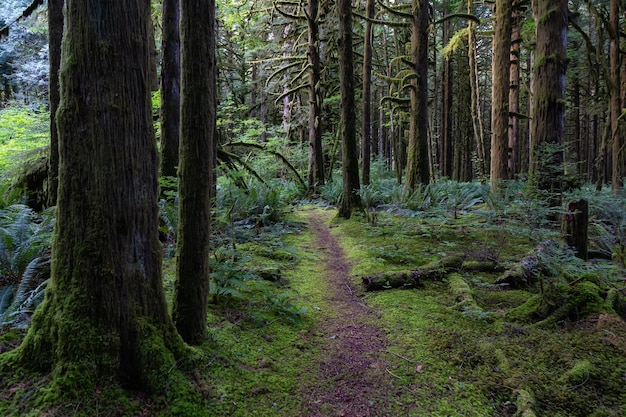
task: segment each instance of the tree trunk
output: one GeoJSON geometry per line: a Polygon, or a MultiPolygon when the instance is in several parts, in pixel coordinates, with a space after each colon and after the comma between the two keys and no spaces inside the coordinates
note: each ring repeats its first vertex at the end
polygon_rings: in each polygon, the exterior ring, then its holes
{"type": "Polygon", "coordinates": [[[548,202],[551,207],[560,206],[563,171],[563,152],[561,148],[564,135],[565,105],[565,76],[567,64],[566,48],[567,42],[567,0],[533,0],[532,6],[536,24],[536,35],[537,41],[534,68],[533,112],[532,123],[532,131],[533,139],[531,145],[534,156],[534,162],[530,168],[530,177],[538,189],[549,193],[548,202]]]}
{"type": "Polygon", "coordinates": [[[405,185],[405,190],[414,190],[420,182],[424,184],[429,184],[428,127],[428,29],[430,21],[430,5],[428,0],[413,0],[412,36],[411,41],[413,70],[415,74],[411,81],[410,98],[411,106],[409,140],[407,155],[407,161],[405,185]]]}
{"type": "Polygon", "coordinates": [[[492,48],[493,52],[492,57],[492,124],[490,177],[492,190],[498,190],[500,181],[507,180],[509,111],[510,69],[511,25],[512,0],[496,0],[494,14],[495,22],[492,48]]]}
{"type": "Polygon", "coordinates": [[[618,192],[623,184],[623,178],[626,173],[624,166],[626,151],[623,149],[624,145],[624,128],[625,122],[621,120],[622,111],[621,76],[622,69],[620,49],[620,31],[619,20],[620,4],[619,0],[610,0],[610,20],[609,24],[610,40],[609,56],[610,68],[610,93],[611,125],[612,161],[612,175],[611,182],[613,191],[618,192]]]}
{"type": "Polygon", "coordinates": [[[565,240],[565,243],[575,251],[576,256],[584,260],[588,260],[588,202],[583,199],[569,203],[567,213],[564,215],[562,227],[565,240]]]}
{"type": "MultiPolygon", "coordinates": [[[[362,183],[366,185],[370,183],[370,164],[371,154],[372,132],[371,88],[372,64],[373,23],[367,19],[366,24],[364,38],[363,73],[362,134],[361,148],[362,174],[362,183]]],[[[374,19],[374,12],[375,0],[367,0],[366,5],[366,16],[370,19],[374,19]]]]}
{"type": "Polygon", "coordinates": [[[180,112],[180,35],[179,31],[180,9],[179,0],[163,0],[162,13],[162,58],[161,81],[161,112],[160,116],[161,130],[161,177],[176,177],[179,158],[180,112]]]}
{"type": "MultiPolygon", "coordinates": [[[[449,178],[453,177],[453,137],[453,121],[452,117],[453,97],[453,72],[451,56],[443,57],[442,68],[442,97],[440,154],[439,162],[441,175],[449,178]]],[[[443,44],[447,44],[450,39],[450,21],[446,20],[443,24],[443,44]]]]}
{"type": "Polygon", "coordinates": [[[352,9],[350,0],[338,0],[337,4],[339,24],[339,38],[338,43],[341,98],[342,144],[342,155],[343,195],[338,215],[349,220],[353,211],[361,208],[361,201],[358,193],[360,188],[358,166],[358,157],[356,137],[356,125],[355,92],[353,68],[352,33],[352,9]]]}
{"type": "Polygon", "coordinates": [[[59,104],[60,99],[59,82],[59,72],[61,60],[61,45],[63,33],[63,0],[48,0],[48,7],[49,52],[49,98],[50,120],[50,145],[48,179],[48,191],[47,202],[48,206],[56,206],[58,187],[59,155],[59,143],[56,119],[56,114],[59,104]]]}
{"type": "Polygon", "coordinates": [[[181,138],[179,172],[179,221],[177,241],[177,277],[172,315],[179,333],[187,343],[198,344],[205,340],[209,283],[209,258],[212,176],[212,159],[216,128],[216,72],[215,49],[215,0],[181,0],[181,88],[181,138]]]}
{"type": "MultiPolygon", "coordinates": [[[[468,34],[468,48],[469,68],[471,99],[471,111],[474,137],[476,144],[477,154],[479,161],[479,166],[474,168],[481,176],[486,175],[489,171],[487,165],[487,153],[484,136],[484,129],[482,119],[480,103],[480,91],[479,87],[476,55],[475,22],[470,20],[468,23],[469,27],[468,34]]],[[[468,1],[468,13],[472,13],[473,0],[468,1]]]]}
{"type": "Polygon", "coordinates": [[[320,45],[318,21],[319,21],[319,0],[308,0],[308,7],[307,17],[308,27],[308,62],[310,66],[308,74],[309,82],[308,90],[309,94],[309,155],[308,178],[308,187],[311,192],[315,192],[316,188],[324,184],[324,167],[322,143],[322,100],[320,66],[320,45]]]}
{"type": "Polygon", "coordinates": [[[510,153],[508,159],[508,177],[512,179],[519,173],[519,120],[517,116],[520,109],[519,103],[520,91],[520,66],[521,34],[521,28],[522,22],[520,10],[514,10],[512,16],[511,46],[510,53],[509,98],[509,116],[508,139],[508,147],[510,153]]]}
{"type": "Polygon", "coordinates": [[[61,391],[68,387],[94,391],[98,381],[108,383],[113,378],[130,387],[164,390],[167,384],[167,370],[176,365],[170,352],[182,353],[182,344],[169,317],[162,286],[161,267],[161,249],[158,237],[157,177],[158,157],[152,125],[150,65],[151,55],[149,2],[129,2],[121,0],[67,0],[60,75],[61,99],[57,115],[59,138],[59,186],[50,283],[46,290],[45,301],[38,309],[19,353],[25,366],[52,371],[54,382],[61,391]]]}

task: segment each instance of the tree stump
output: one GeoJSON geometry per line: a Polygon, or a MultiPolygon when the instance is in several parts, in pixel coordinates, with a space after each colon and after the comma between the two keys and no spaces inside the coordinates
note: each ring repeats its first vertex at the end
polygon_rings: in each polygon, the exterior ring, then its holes
{"type": "Polygon", "coordinates": [[[573,249],[578,257],[584,260],[588,260],[588,202],[583,199],[569,203],[567,212],[563,218],[562,227],[565,243],[573,249]]]}

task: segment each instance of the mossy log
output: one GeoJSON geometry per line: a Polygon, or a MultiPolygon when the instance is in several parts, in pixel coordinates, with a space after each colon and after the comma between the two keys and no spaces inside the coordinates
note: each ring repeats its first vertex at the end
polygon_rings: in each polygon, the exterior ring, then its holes
{"type": "Polygon", "coordinates": [[[372,291],[383,290],[393,288],[413,288],[417,286],[422,279],[440,279],[451,271],[458,270],[462,266],[465,256],[461,255],[452,255],[424,265],[414,270],[384,273],[362,277],[362,281],[365,291],[372,291]]]}
{"type": "Polygon", "coordinates": [[[549,254],[557,244],[556,241],[548,240],[541,243],[538,247],[533,250],[517,264],[504,272],[501,276],[496,279],[495,284],[510,289],[519,289],[528,287],[534,284],[538,277],[542,267],[540,258],[540,254],[549,254]]]}
{"type": "Polygon", "coordinates": [[[470,287],[463,277],[458,273],[452,273],[447,276],[450,291],[455,300],[456,308],[460,310],[482,310],[476,303],[472,295],[472,292],[470,287]]]}

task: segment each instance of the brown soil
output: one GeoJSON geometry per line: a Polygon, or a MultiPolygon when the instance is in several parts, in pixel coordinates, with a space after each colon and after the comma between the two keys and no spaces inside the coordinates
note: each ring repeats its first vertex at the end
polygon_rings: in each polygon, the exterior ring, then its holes
{"type": "Polygon", "coordinates": [[[324,381],[315,386],[303,380],[302,394],[304,398],[303,416],[343,416],[350,417],[385,416],[386,403],[392,395],[392,385],[386,363],[383,357],[386,350],[386,334],[374,324],[380,313],[364,304],[360,298],[361,290],[354,288],[350,278],[351,267],[340,245],[331,234],[325,221],[333,214],[311,209],[307,214],[309,227],[315,236],[318,248],[326,265],[327,292],[326,297],[328,311],[323,312],[317,331],[320,340],[322,353],[319,363],[313,365],[310,371],[318,377],[311,380],[324,381]]]}

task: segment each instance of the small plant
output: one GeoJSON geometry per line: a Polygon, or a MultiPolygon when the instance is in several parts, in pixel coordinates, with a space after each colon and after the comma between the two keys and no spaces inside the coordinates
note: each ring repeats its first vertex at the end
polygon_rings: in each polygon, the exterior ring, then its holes
{"type": "Polygon", "coordinates": [[[34,309],[43,299],[44,292],[50,272],[50,240],[53,224],[53,218],[50,212],[45,212],[41,215],[34,212],[29,208],[19,203],[0,210],[0,326],[24,327],[28,325],[30,316],[34,309]]]}

